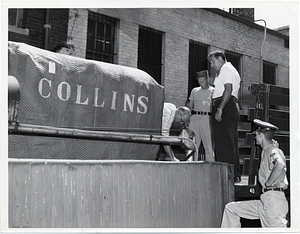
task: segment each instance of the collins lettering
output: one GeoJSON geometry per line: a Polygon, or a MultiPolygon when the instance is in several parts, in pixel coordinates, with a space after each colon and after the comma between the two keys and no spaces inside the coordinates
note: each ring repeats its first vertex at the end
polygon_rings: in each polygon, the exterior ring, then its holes
{"type": "MultiPolygon", "coordinates": [[[[97,87],[93,88],[93,92],[87,92],[82,85],[76,85],[75,98],[75,104],[82,105],[92,105],[98,108],[109,108],[112,110],[116,110],[117,104],[118,102],[122,102],[122,111],[127,112],[127,111],[132,112],[136,111],[136,113],[141,114],[146,114],[148,110],[147,104],[149,100],[147,96],[140,96],[138,97],[134,94],[120,93],[116,91],[112,90],[110,94],[101,99],[99,97],[101,89],[97,87]]],[[[62,82],[58,84],[56,92],[53,92],[52,81],[46,78],[42,78],[39,83],[38,87],[38,91],[42,98],[49,98],[53,97],[53,93],[56,93],[57,98],[58,98],[62,101],[70,101],[72,95],[74,95],[72,92],[72,88],[70,84],[66,82],[62,82]]]]}

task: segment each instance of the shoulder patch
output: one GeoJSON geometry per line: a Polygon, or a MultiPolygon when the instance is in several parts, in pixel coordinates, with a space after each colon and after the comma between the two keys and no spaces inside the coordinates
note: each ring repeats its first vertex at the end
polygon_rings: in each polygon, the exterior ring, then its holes
{"type": "Polygon", "coordinates": [[[273,149],[270,154],[271,164],[272,162],[275,166],[276,163],[280,163],[284,164],[283,160],[278,150],[277,149],[273,149]]]}

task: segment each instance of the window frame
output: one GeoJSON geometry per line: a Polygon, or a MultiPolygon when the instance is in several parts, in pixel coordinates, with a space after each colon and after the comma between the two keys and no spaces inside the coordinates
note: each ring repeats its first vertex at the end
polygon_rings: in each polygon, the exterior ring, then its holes
{"type": "Polygon", "coordinates": [[[240,109],[243,109],[243,86],[242,69],[242,54],[237,53],[232,51],[226,50],[224,52],[226,58],[228,62],[232,63],[232,64],[237,70],[239,74],[241,79],[240,81],[240,85],[239,94],[238,92],[239,97],[238,102],[240,109]],[[236,62],[232,60],[230,61],[229,62],[228,58],[234,58],[237,62],[238,63],[236,67],[236,62]]]}
{"type": "Polygon", "coordinates": [[[22,28],[23,14],[23,9],[21,8],[11,8],[9,9],[8,10],[8,22],[9,20],[8,24],[15,27],[20,28],[22,28]],[[9,16],[13,13],[10,11],[15,10],[16,10],[16,17],[15,15],[14,20],[15,22],[12,24],[10,24],[10,18],[9,16]]]}
{"type": "Polygon", "coordinates": [[[115,64],[117,61],[117,33],[119,22],[119,20],[115,18],[91,11],[88,11],[88,20],[87,37],[86,52],[86,56],[85,54],[86,59],[90,59],[115,64]],[[93,28],[93,30],[89,30],[89,27],[93,28]],[[93,42],[90,45],[89,42],[93,42]]]}
{"type": "Polygon", "coordinates": [[[164,54],[163,50],[164,46],[164,37],[165,33],[161,31],[151,28],[140,25],[139,26],[138,51],[138,55],[137,68],[143,70],[153,77],[159,84],[163,85],[163,65],[164,67],[163,60],[164,54]],[[148,37],[145,36],[148,35],[148,37]]]}
{"type": "Polygon", "coordinates": [[[188,76],[189,81],[188,86],[188,95],[187,99],[188,101],[191,92],[194,87],[198,87],[199,85],[195,78],[196,78],[196,72],[198,72],[202,70],[209,70],[210,76],[212,75],[211,73],[210,64],[207,58],[208,54],[209,45],[206,44],[198,41],[193,40],[189,40],[189,49],[188,47],[189,53],[188,70],[189,78],[188,76]],[[200,54],[204,51],[204,56],[200,54]],[[197,49],[197,51],[201,53],[195,53],[197,49]]]}
{"type": "Polygon", "coordinates": [[[274,63],[267,61],[263,60],[263,83],[269,84],[276,85],[277,81],[277,67],[278,65],[274,63]],[[270,71],[266,71],[266,65],[268,69],[272,69],[272,74],[269,74],[271,73],[270,71]],[[273,82],[271,82],[270,76],[272,75],[274,75],[274,79],[273,77],[272,79],[273,82]],[[267,74],[268,72],[267,76],[268,75],[266,78],[266,72],[267,74]]]}
{"type": "Polygon", "coordinates": [[[23,8],[9,8],[8,11],[8,31],[11,32],[19,34],[28,35],[29,35],[29,30],[26,28],[22,28],[23,24],[23,8]],[[17,10],[15,19],[15,23],[11,24],[10,25],[9,19],[10,21],[10,10],[14,10],[15,9],[17,10]]]}

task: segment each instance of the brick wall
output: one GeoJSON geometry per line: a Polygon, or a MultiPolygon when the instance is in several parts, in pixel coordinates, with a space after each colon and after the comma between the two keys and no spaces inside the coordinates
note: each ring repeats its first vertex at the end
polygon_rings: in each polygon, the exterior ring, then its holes
{"type": "Polygon", "coordinates": [[[67,30],[69,22],[69,9],[51,9],[50,11],[51,29],[49,35],[49,48],[51,49],[55,47],[57,43],[57,42],[64,41],[68,39],[68,30],[67,30]]]}
{"type": "Polygon", "coordinates": [[[23,28],[25,28],[29,29],[29,34],[27,40],[27,44],[35,46],[39,48],[44,48],[44,34],[45,14],[45,9],[24,9],[23,12],[23,28]]]}
{"type": "Polygon", "coordinates": [[[133,67],[137,67],[138,59],[138,38],[139,28],[135,25],[131,24],[130,22],[121,20],[123,21],[120,21],[120,32],[119,32],[117,41],[119,42],[117,46],[118,46],[117,50],[118,56],[118,64],[133,67]]]}
{"type": "MultiPolygon", "coordinates": [[[[118,38],[118,64],[134,67],[137,67],[138,29],[139,25],[149,27],[164,32],[163,79],[162,84],[166,89],[166,101],[171,101],[178,105],[184,105],[187,97],[188,81],[188,47],[190,39],[210,45],[208,53],[215,49],[227,50],[242,54],[242,69],[241,74],[242,80],[243,106],[246,113],[247,107],[253,101],[249,94],[248,88],[251,83],[260,81],[260,53],[263,37],[263,28],[259,29],[250,26],[204,9],[159,9],[155,8],[133,9],[120,9],[93,9],[99,13],[120,19],[118,38]]],[[[288,49],[283,47],[284,39],[268,33],[264,47],[262,59],[278,64],[277,71],[278,74],[277,85],[288,86],[289,78],[288,49]]]]}
{"type": "Polygon", "coordinates": [[[73,44],[75,46],[75,50],[73,54],[74,56],[82,58],[85,58],[86,52],[87,29],[88,10],[84,9],[80,8],[82,9],[70,9],[69,14],[68,30],[68,34],[70,37],[71,35],[70,40],[73,44]]]}
{"type": "Polygon", "coordinates": [[[23,34],[18,32],[14,32],[12,31],[8,33],[8,40],[11,41],[24,43],[29,44],[28,41],[28,35],[23,34]]]}
{"type": "MultiPolygon", "coordinates": [[[[216,49],[227,50],[241,54],[242,58],[241,62],[242,66],[241,72],[243,101],[243,109],[240,113],[247,112],[247,106],[253,102],[253,98],[249,96],[248,86],[253,82],[260,82],[260,55],[264,32],[263,27],[254,27],[250,24],[244,23],[231,17],[226,17],[211,10],[183,8],[178,9],[166,8],[122,8],[107,8],[103,9],[89,9],[92,11],[119,19],[117,35],[117,64],[133,67],[137,67],[138,43],[138,31],[140,25],[164,32],[163,41],[163,66],[162,83],[165,87],[166,101],[170,101],[177,105],[184,105],[188,94],[188,60],[189,40],[197,41],[209,45],[208,53],[216,49]]],[[[73,32],[70,39],[76,48],[74,56],[85,58],[88,17],[88,9],[81,8],[79,9],[70,9],[69,14],[66,13],[67,9],[57,9],[55,13],[51,10],[51,34],[50,39],[51,43],[65,38],[73,32]],[[65,26],[67,21],[68,27],[68,32],[62,31],[65,26]],[[61,24],[57,25],[56,18],[61,20],[61,24]]],[[[277,69],[277,84],[285,87],[289,87],[289,49],[284,47],[284,38],[271,34],[268,30],[267,38],[264,45],[263,54],[263,60],[278,64],[277,69]]],[[[44,31],[44,15],[39,11],[33,9],[27,12],[36,18],[35,20],[29,21],[27,26],[30,30],[29,43],[30,44],[42,47],[44,31]]]]}

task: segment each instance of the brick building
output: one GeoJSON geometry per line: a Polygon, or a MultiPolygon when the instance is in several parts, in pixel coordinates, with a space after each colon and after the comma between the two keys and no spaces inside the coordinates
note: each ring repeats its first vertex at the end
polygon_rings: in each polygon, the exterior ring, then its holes
{"type": "Polygon", "coordinates": [[[54,47],[56,43],[62,40],[69,40],[74,44],[76,49],[74,55],[78,57],[97,60],[143,69],[165,87],[165,100],[180,105],[184,105],[192,88],[196,85],[195,79],[195,72],[204,69],[209,69],[212,77],[214,73],[207,60],[207,55],[212,51],[217,49],[225,51],[227,58],[238,70],[242,78],[240,96],[241,114],[247,114],[248,106],[254,101],[247,89],[252,82],[261,82],[274,84],[285,87],[289,87],[289,36],[273,30],[266,29],[266,38],[264,42],[265,28],[254,23],[254,9],[244,8],[238,8],[232,9],[228,12],[219,9],[199,8],[111,8],[91,9],[82,8],[78,9],[9,9],[9,40],[23,42],[41,48],[49,50],[54,47]]]}

